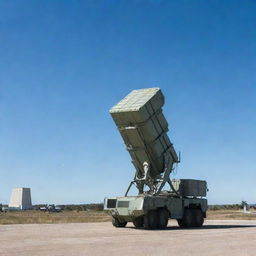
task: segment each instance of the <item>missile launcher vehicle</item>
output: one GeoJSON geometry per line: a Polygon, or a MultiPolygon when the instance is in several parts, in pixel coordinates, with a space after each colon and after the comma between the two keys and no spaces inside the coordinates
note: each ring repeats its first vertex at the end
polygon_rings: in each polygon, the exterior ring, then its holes
{"type": "Polygon", "coordinates": [[[167,227],[169,219],[176,219],[180,227],[201,227],[206,217],[207,205],[206,193],[207,191],[207,181],[188,179],[170,179],[170,175],[173,171],[180,160],[167,134],[168,130],[168,124],[162,112],[162,107],[164,104],[164,97],[159,87],[146,89],[134,90],[118,103],[110,109],[110,113],[123,139],[131,158],[136,171],[133,179],[129,185],[127,190],[124,196],[118,197],[105,198],[104,203],[104,211],[112,216],[112,224],[116,227],[125,227],[128,222],[133,222],[135,227],[143,227],[147,229],[162,229],[167,227]],[[134,185],[138,190],[138,195],[132,196],[128,196],[129,190],[134,185]]]}

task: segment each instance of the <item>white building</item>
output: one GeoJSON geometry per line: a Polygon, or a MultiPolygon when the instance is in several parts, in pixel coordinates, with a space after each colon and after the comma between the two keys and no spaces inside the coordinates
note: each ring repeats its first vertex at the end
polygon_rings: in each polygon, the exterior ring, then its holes
{"type": "Polygon", "coordinates": [[[32,209],[31,195],[30,188],[14,188],[12,191],[9,205],[9,209],[21,210],[25,210],[32,209]]]}

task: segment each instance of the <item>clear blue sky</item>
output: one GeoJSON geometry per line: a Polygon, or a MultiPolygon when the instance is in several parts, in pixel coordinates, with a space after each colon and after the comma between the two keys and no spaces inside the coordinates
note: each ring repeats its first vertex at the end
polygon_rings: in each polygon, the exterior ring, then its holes
{"type": "Polygon", "coordinates": [[[164,112],[170,125],[170,136],[177,151],[181,151],[182,160],[175,178],[207,179],[210,189],[208,197],[210,203],[238,203],[243,199],[251,203],[256,202],[256,54],[256,1],[203,1],[138,1],[111,1],[15,1],[1,0],[0,6],[0,202],[8,203],[12,187],[31,187],[33,203],[78,203],[101,202],[105,196],[122,195],[134,174],[134,170],[119,134],[108,112],[109,108],[133,89],[161,86],[166,98],[164,112]]]}

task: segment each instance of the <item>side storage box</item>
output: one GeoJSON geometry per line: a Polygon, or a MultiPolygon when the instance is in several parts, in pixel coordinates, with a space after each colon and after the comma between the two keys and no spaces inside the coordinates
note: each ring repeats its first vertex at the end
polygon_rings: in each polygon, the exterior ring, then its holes
{"type": "Polygon", "coordinates": [[[186,196],[205,197],[207,192],[207,182],[202,180],[184,179],[175,179],[171,181],[174,188],[180,195],[185,196],[186,196]]]}

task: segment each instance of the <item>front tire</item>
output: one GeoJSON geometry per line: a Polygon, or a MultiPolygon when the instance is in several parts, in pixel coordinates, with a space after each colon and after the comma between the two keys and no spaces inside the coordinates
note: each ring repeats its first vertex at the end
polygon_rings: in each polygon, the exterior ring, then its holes
{"type": "Polygon", "coordinates": [[[144,217],[144,225],[145,229],[154,229],[158,228],[158,215],[156,210],[152,210],[148,212],[144,217]]]}
{"type": "Polygon", "coordinates": [[[185,227],[185,223],[184,223],[183,219],[177,219],[177,220],[179,227],[184,228],[185,227]]]}
{"type": "Polygon", "coordinates": [[[112,217],[112,222],[113,226],[118,228],[125,227],[127,224],[127,222],[122,222],[120,221],[116,218],[112,217]]]}
{"type": "Polygon", "coordinates": [[[143,217],[139,217],[133,220],[134,227],[135,226],[136,228],[140,228],[143,227],[144,221],[143,217]]]}

